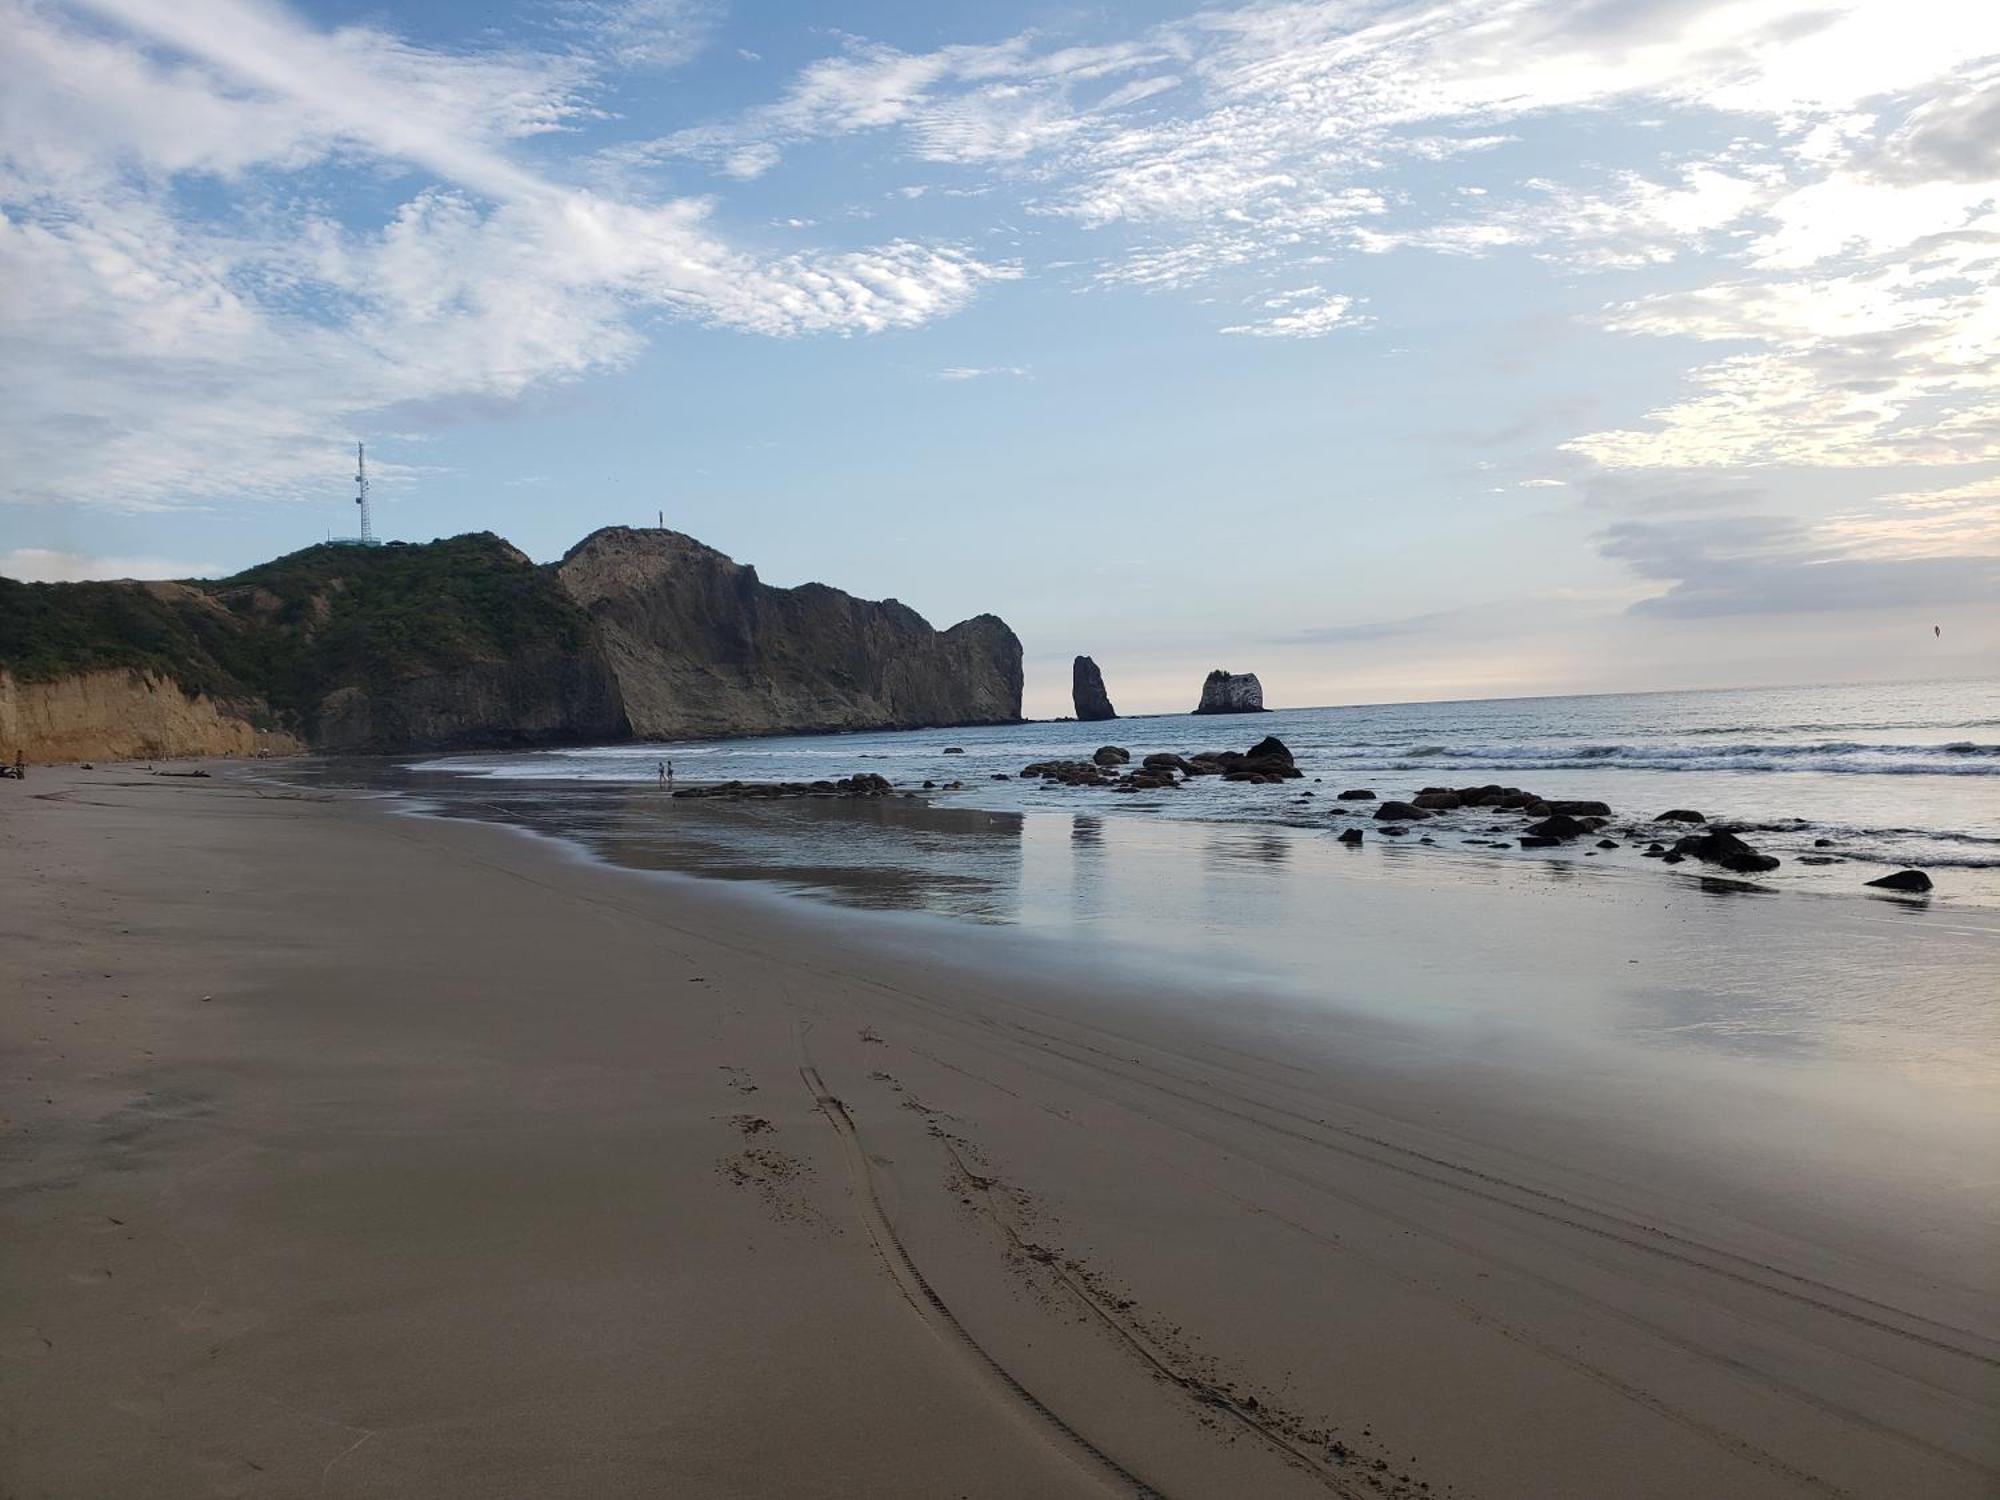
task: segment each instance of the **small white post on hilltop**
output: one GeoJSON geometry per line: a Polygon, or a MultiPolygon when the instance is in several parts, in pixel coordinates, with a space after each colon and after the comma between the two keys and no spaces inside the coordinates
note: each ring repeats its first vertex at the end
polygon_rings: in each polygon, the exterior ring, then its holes
{"type": "Polygon", "coordinates": [[[369,500],[369,485],[365,468],[365,445],[357,442],[356,502],[360,512],[360,528],[359,539],[362,545],[373,545],[373,540],[369,500]]]}

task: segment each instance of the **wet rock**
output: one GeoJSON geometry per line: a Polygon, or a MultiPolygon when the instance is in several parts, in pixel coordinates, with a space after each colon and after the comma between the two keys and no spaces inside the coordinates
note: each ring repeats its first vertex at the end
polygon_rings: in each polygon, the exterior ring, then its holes
{"type": "Polygon", "coordinates": [[[1186,774],[1194,774],[1193,769],[1188,761],[1179,755],[1170,753],[1155,753],[1144,756],[1142,766],[1148,769],[1169,769],[1186,774]]]}
{"type": "Polygon", "coordinates": [[[1596,849],[1605,850],[1616,849],[1622,846],[1617,841],[1609,839],[1600,839],[1596,844],[1596,849]]]}
{"type": "Polygon", "coordinates": [[[1407,835],[1409,831],[1406,827],[1392,825],[1383,827],[1378,830],[1382,835],[1399,837],[1407,835]]]}
{"type": "Polygon", "coordinates": [[[943,749],[941,753],[947,755],[961,755],[965,753],[963,747],[955,746],[948,746],[943,749]]]}
{"type": "Polygon", "coordinates": [[[875,797],[888,793],[892,786],[884,777],[870,773],[861,773],[838,781],[820,780],[808,783],[794,782],[747,782],[736,781],[679,788],[672,794],[675,799],[757,800],[818,796],[857,797],[875,797]]]}
{"type": "Polygon", "coordinates": [[[1113,745],[1105,745],[1098,748],[1093,754],[1092,759],[1097,765],[1104,766],[1122,765],[1130,761],[1131,755],[1129,750],[1113,745]]]}
{"type": "Polygon", "coordinates": [[[1521,837],[1517,840],[1521,848],[1528,849],[1560,846],[1564,841],[1556,837],[1530,834],[1521,837]]]}
{"type": "Polygon", "coordinates": [[[1376,800],[1376,793],[1370,789],[1354,788],[1341,791],[1338,795],[1338,799],[1346,801],[1376,800]]]}
{"type": "Polygon", "coordinates": [[[1701,812],[1690,809],[1678,808],[1665,811],[1656,818],[1655,822],[1678,822],[1692,824],[1704,824],[1707,820],[1701,812]]]}
{"type": "Polygon", "coordinates": [[[1391,800],[1381,803],[1375,810],[1373,815],[1376,820],[1418,821],[1426,820],[1433,815],[1425,810],[1405,802],[1391,800]]]}
{"type": "Polygon", "coordinates": [[[1489,804],[1500,810],[1521,810],[1531,808],[1540,804],[1541,800],[1538,795],[1518,790],[1508,790],[1489,804]]]}
{"type": "Polygon", "coordinates": [[[1608,805],[1600,801],[1590,800],[1560,800],[1546,803],[1551,815],[1561,815],[1573,817],[1607,817],[1611,814],[1608,805]]]}
{"type": "Polygon", "coordinates": [[[1661,862],[1667,864],[1677,864],[1685,861],[1686,856],[1674,851],[1667,851],[1660,855],[1661,862]]]}
{"type": "Polygon", "coordinates": [[[1777,868],[1781,862],[1778,858],[1760,853],[1728,830],[1715,829],[1701,835],[1683,837],[1674,844],[1674,853],[1684,857],[1693,857],[1704,862],[1718,865],[1735,873],[1758,873],[1777,868]]]}
{"type": "Polygon", "coordinates": [[[1524,830],[1527,836],[1555,841],[1565,841],[1579,837],[1591,830],[1584,824],[1566,814],[1556,813],[1524,830]]]}
{"type": "Polygon", "coordinates": [[[1412,800],[1413,805],[1427,810],[1438,811],[1454,810],[1462,806],[1462,800],[1455,791],[1439,789],[1428,789],[1417,794],[1412,800]]]}
{"type": "Polygon", "coordinates": [[[1820,837],[1813,840],[1814,847],[1825,848],[1834,846],[1834,841],[1828,838],[1820,837]]]}
{"type": "Polygon", "coordinates": [[[1825,866],[1844,861],[1838,857],[1825,855],[1805,855],[1797,857],[1797,863],[1807,866],[1825,866]]]}
{"type": "Polygon", "coordinates": [[[1361,845],[1364,840],[1363,832],[1356,828],[1350,828],[1343,831],[1338,837],[1338,841],[1344,844],[1355,846],[1361,845]]]}
{"type": "Polygon", "coordinates": [[[1288,765],[1294,762],[1293,754],[1283,741],[1274,736],[1266,736],[1250,748],[1245,754],[1246,759],[1255,761],[1268,760],[1279,761],[1288,765]]]}
{"type": "Polygon", "coordinates": [[[1933,882],[1925,872],[1913,869],[1906,869],[1865,882],[1866,886],[1910,893],[1921,893],[1933,890],[1933,882]]]}

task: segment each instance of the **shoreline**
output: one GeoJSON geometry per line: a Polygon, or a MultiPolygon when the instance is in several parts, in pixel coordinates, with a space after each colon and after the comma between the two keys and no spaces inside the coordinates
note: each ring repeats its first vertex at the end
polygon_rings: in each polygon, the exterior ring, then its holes
{"type": "MultiPolygon", "coordinates": [[[[4,877],[8,1152],[3,1477],[46,1493],[273,1494],[642,1494],[670,1480],[699,1494],[1129,1494],[1128,1475],[1171,1495],[1378,1493],[1687,1495],[1983,1493],[2000,1470],[1983,1404],[2000,1357],[1989,1273],[1992,1215],[1961,1175],[1994,1140],[1974,1116],[1956,1156],[1896,1192],[1897,1149],[1851,1170],[1868,1197],[1824,1194],[1807,1118],[1723,1164],[1661,1132],[1616,1076],[1525,1096],[1532,1051],[1354,1006],[1307,1010],[1198,977],[1181,991],[1129,970],[1058,962],[1022,933],[877,924],[696,878],[653,881],[497,828],[228,775],[168,782],[44,769],[0,810],[18,855],[4,877]]],[[[1366,915],[1430,921],[1415,891],[1385,889],[1366,915]]],[[[1531,898],[1483,892],[1499,922],[1538,919],[1531,898]]],[[[1795,911],[1797,933],[1848,942],[1849,923],[1795,911]]],[[[1388,970],[1357,952],[1348,988],[1381,988],[1388,970]]]]}

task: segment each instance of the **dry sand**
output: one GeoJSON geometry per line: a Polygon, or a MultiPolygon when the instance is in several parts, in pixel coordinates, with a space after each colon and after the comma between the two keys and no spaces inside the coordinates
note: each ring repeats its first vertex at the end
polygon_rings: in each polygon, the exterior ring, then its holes
{"type": "Polygon", "coordinates": [[[1904,1254],[1869,1204],[1797,1203],[1638,1156],[1616,1132],[1571,1141],[1489,1086],[1368,1060],[1359,1031],[1289,1046],[1189,1007],[862,941],[833,919],[727,889],[594,867],[503,829],[402,817],[360,800],[114,769],[38,773],[0,797],[0,1114],[0,1496],[1376,1496],[1978,1496],[2000,1489],[1994,1402],[2000,1354],[1989,1286],[1904,1254]]]}

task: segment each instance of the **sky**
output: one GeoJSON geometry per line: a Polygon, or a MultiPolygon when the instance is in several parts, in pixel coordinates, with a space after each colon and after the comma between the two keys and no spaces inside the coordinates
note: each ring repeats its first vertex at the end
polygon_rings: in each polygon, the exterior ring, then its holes
{"type": "Polygon", "coordinates": [[[548,561],[599,525],[668,522],[788,585],[815,579],[912,605],[939,626],[990,610],[1023,637],[1030,715],[1067,713],[1071,656],[1094,655],[1121,712],[1187,709],[1211,666],[1259,673],[1271,705],[1933,677],[2000,672],[2000,7],[1952,0],[1446,0],[1442,3],[1000,4],[567,0],[399,5],[218,0],[0,0],[0,573],[21,578],[217,576],[353,529],[352,444],[368,441],[379,533],[413,540],[490,529],[548,561]]]}

